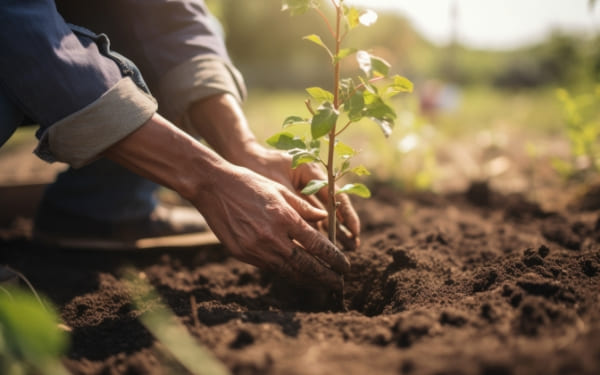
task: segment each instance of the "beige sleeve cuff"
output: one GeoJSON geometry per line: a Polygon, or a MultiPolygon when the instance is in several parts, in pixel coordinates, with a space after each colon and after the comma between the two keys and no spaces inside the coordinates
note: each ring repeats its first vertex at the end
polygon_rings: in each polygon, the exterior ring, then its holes
{"type": "Polygon", "coordinates": [[[185,113],[190,104],[196,101],[216,94],[229,93],[235,96],[240,103],[246,98],[246,89],[242,75],[232,64],[216,55],[195,57],[171,69],[161,80],[159,84],[159,90],[160,112],[168,119],[174,122],[181,118],[185,113]]]}
{"type": "Polygon", "coordinates": [[[130,78],[126,77],[122,79],[93,103],[53,124],[43,135],[38,146],[34,152],[44,160],[65,162],[75,168],[81,167],[97,158],[99,154],[143,125],[157,111],[157,104],[155,100],[140,89],[135,84],[130,78]]]}

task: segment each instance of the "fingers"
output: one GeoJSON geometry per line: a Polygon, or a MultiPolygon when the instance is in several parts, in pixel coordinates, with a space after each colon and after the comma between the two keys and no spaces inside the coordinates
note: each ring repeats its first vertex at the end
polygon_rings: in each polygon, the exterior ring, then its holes
{"type": "Polygon", "coordinates": [[[317,257],[332,267],[331,268],[340,273],[348,273],[350,270],[350,263],[346,256],[332,243],[324,236],[305,222],[300,221],[292,229],[289,234],[304,247],[305,251],[317,257]]]}
{"type": "MultiPolygon", "coordinates": [[[[354,209],[349,198],[347,194],[336,194],[336,200],[339,204],[337,210],[337,216],[340,222],[342,222],[350,231],[354,237],[358,238],[360,234],[360,221],[358,215],[354,209]]],[[[329,198],[327,189],[323,188],[317,194],[319,198],[322,202],[327,202],[329,198]]]]}
{"type": "Polygon", "coordinates": [[[360,221],[358,215],[354,209],[350,201],[349,197],[345,194],[340,194],[336,196],[339,203],[337,212],[338,218],[349,230],[355,238],[358,238],[360,234],[360,221]]]}
{"type": "Polygon", "coordinates": [[[343,249],[350,251],[354,250],[360,245],[360,241],[358,237],[354,236],[345,226],[338,221],[337,224],[336,236],[337,240],[341,243],[343,249]]]}
{"type": "Polygon", "coordinates": [[[308,221],[313,222],[324,220],[327,216],[327,212],[314,206],[305,200],[299,197],[292,192],[288,190],[283,190],[282,192],[283,196],[287,202],[291,206],[295,209],[302,218],[308,221]]]}
{"type": "Polygon", "coordinates": [[[301,248],[294,246],[288,259],[284,260],[281,265],[276,271],[282,276],[289,279],[299,285],[304,285],[326,287],[331,290],[340,292],[343,288],[343,276],[328,268],[301,248]]]}

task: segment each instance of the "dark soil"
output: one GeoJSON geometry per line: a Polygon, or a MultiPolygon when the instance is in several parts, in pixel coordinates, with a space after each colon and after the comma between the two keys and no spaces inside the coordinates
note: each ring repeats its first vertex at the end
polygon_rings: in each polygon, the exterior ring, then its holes
{"type": "Polygon", "coordinates": [[[75,374],[121,374],[172,373],[175,368],[169,356],[137,319],[143,311],[132,307],[126,281],[122,281],[122,267],[132,267],[153,286],[193,336],[208,347],[235,374],[600,374],[600,212],[597,207],[576,208],[550,213],[516,195],[499,195],[479,183],[463,194],[444,196],[429,194],[404,195],[384,186],[375,189],[374,200],[356,202],[363,224],[362,246],[349,254],[353,269],[346,279],[345,312],[333,311],[319,292],[298,288],[227,256],[225,249],[218,246],[198,251],[154,251],[141,254],[70,252],[36,247],[13,231],[0,242],[2,260],[25,273],[37,288],[58,306],[65,323],[73,328],[71,348],[64,363],[75,374]]]}

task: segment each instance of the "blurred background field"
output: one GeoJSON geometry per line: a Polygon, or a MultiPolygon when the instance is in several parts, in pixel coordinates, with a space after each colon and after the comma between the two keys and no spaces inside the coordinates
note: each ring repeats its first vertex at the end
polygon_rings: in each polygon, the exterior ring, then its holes
{"type": "MultiPolygon", "coordinates": [[[[593,163],[593,149],[585,155],[575,155],[573,133],[569,128],[568,108],[556,93],[562,89],[588,103],[580,117],[593,124],[588,132],[598,156],[599,113],[598,98],[595,93],[600,67],[600,35],[595,31],[600,9],[594,9],[590,1],[507,1],[502,8],[508,13],[514,13],[513,24],[505,24],[506,34],[519,27],[526,7],[542,10],[549,7],[566,14],[578,11],[585,20],[566,29],[555,28],[519,42],[505,45],[490,44],[489,48],[469,41],[461,22],[475,4],[470,0],[445,0],[425,11],[407,1],[356,1],[361,7],[374,5],[380,17],[371,28],[361,28],[350,35],[348,43],[359,48],[365,48],[391,62],[393,72],[405,76],[415,83],[415,93],[402,96],[394,102],[399,117],[392,136],[386,140],[376,125],[366,122],[358,124],[342,137],[345,142],[362,151],[359,158],[373,173],[372,179],[390,181],[405,189],[428,189],[438,192],[465,190],[473,180],[488,181],[496,188],[507,192],[536,193],[547,186],[565,182],[568,175],[579,184],[582,180],[576,170],[589,170],[593,163]],[[442,41],[424,35],[418,20],[406,18],[413,6],[424,22],[446,22],[442,41]]],[[[331,75],[326,56],[322,50],[301,39],[303,35],[318,33],[328,42],[326,29],[315,12],[295,17],[281,11],[281,0],[265,0],[258,2],[231,0],[207,0],[208,5],[221,22],[232,60],[244,75],[250,93],[244,107],[251,126],[261,141],[278,131],[284,118],[290,115],[306,115],[304,88],[312,86],[331,87],[331,75]]],[[[16,146],[32,140],[34,128],[23,128],[0,151],[0,167],[6,155],[14,151],[16,146]]],[[[343,76],[357,75],[357,65],[350,62],[344,66],[343,76]]],[[[494,26],[494,14],[482,14],[477,22],[494,26]]],[[[322,1],[324,13],[331,11],[327,1],[322,1]]],[[[531,12],[529,20],[539,17],[531,12]]]]}
{"type": "MultiPolygon", "coordinates": [[[[525,193],[534,199],[547,187],[571,181],[577,183],[587,180],[593,149],[586,155],[575,155],[573,133],[569,128],[567,105],[558,98],[558,89],[565,89],[572,95],[598,104],[594,93],[600,72],[600,38],[595,30],[598,12],[589,1],[567,2],[505,2],[504,11],[514,13],[513,24],[504,24],[507,34],[523,23],[523,12],[531,21],[537,16],[524,9],[533,7],[541,12],[546,7],[558,12],[556,25],[560,25],[561,17],[572,23],[577,11],[580,19],[566,27],[550,26],[545,32],[505,45],[483,46],[465,42],[470,36],[462,34],[461,14],[469,14],[474,4],[470,0],[439,1],[428,11],[431,21],[445,19],[447,31],[443,42],[424,37],[415,25],[419,20],[406,18],[412,9],[409,2],[388,1],[358,2],[362,6],[374,6],[380,17],[372,28],[364,28],[352,35],[348,43],[359,48],[365,46],[391,63],[393,72],[406,76],[415,83],[415,92],[394,101],[399,117],[392,137],[385,139],[375,124],[363,122],[343,136],[344,141],[361,150],[361,161],[373,171],[373,179],[390,181],[405,189],[428,189],[440,192],[463,190],[473,181],[485,181],[501,191],[525,193]],[[562,161],[562,169],[556,166],[562,161]]],[[[223,25],[232,58],[244,75],[249,87],[249,98],[244,107],[251,125],[261,140],[275,133],[287,115],[307,115],[303,102],[308,97],[302,89],[312,86],[332,87],[324,52],[300,38],[316,31],[327,42],[327,32],[315,13],[293,18],[280,11],[280,0],[268,0],[258,4],[231,0],[208,2],[223,25]]],[[[582,116],[588,121],[597,124],[599,106],[588,103],[582,116]]],[[[495,14],[481,14],[478,23],[493,25],[495,14]]],[[[345,75],[355,75],[357,67],[351,63],[345,66],[345,75]]],[[[593,125],[597,130],[592,143],[598,146],[599,125],[593,125]]],[[[324,12],[329,11],[325,0],[324,12]]]]}

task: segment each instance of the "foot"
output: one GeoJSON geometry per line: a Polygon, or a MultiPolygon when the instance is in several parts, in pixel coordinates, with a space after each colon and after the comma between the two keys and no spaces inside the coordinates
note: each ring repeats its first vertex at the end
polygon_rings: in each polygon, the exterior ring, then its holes
{"type": "Polygon", "coordinates": [[[151,215],[138,219],[112,222],[92,219],[69,214],[54,208],[48,204],[42,204],[38,211],[34,224],[33,237],[34,241],[46,245],[73,249],[106,250],[129,250],[159,248],[174,248],[191,247],[218,243],[217,239],[210,230],[203,217],[194,208],[158,205],[151,215]]]}

